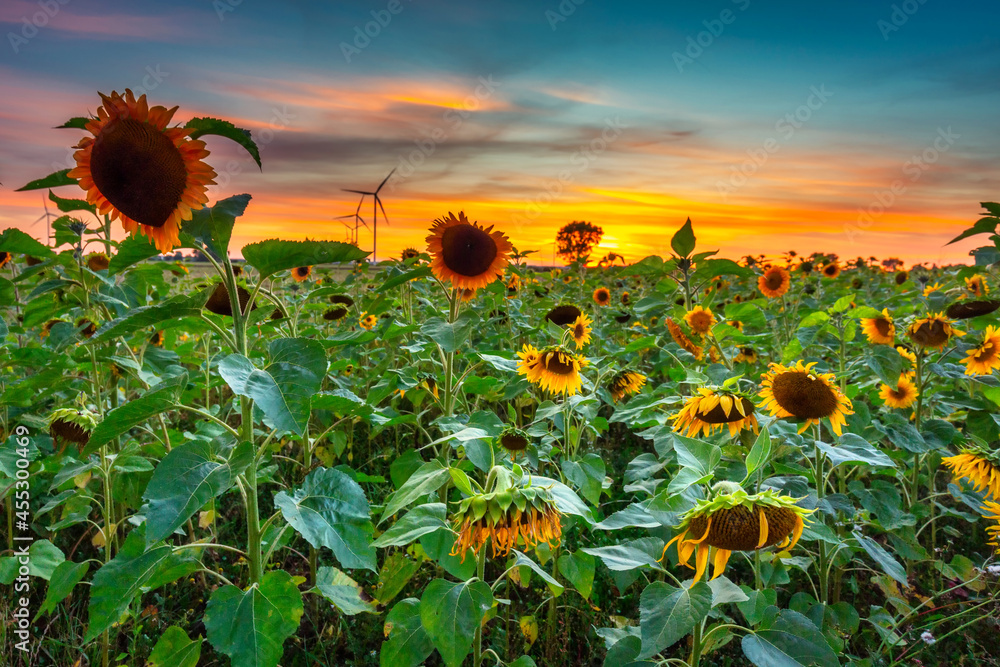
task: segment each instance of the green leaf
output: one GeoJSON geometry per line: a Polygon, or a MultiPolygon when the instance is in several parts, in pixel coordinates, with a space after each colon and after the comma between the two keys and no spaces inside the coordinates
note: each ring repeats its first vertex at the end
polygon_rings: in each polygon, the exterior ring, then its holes
{"type": "Polygon", "coordinates": [[[614,571],[626,571],[645,566],[650,566],[661,570],[656,557],[651,552],[657,548],[662,551],[663,541],[656,538],[642,538],[642,539],[606,547],[589,547],[581,549],[584,553],[600,558],[607,567],[614,571]]]}
{"type": "Polygon", "coordinates": [[[198,316],[208,299],[213,288],[208,288],[203,291],[188,295],[178,295],[158,304],[130,309],[126,314],[102,325],[94,335],[87,341],[88,346],[103,343],[119,336],[127,336],[141,329],[178,318],[198,316]]]}
{"type": "Polygon", "coordinates": [[[288,573],[282,570],[267,572],[258,584],[253,584],[245,591],[231,585],[219,588],[212,595],[205,610],[204,623],[209,643],[219,652],[229,656],[234,667],[276,667],[282,655],[284,641],[296,632],[304,610],[302,596],[288,573]]]}
{"type": "Polygon", "coordinates": [[[288,523],[294,527],[314,547],[324,546],[332,550],[344,568],[363,568],[376,571],[375,549],[372,545],[373,526],[371,522],[368,502],[361,487],[349,476],[337,469],[317,468],[308,475],[301,486],[290,496],[284,490],[275,496],[275,503],[288,523]]]}
{"type": "Polygon", "coordinates": [[[423,535],[433,532],[441,528],[450,528],[445,519],[446,515],[446,506],[442,503],[429,503],[413,508],[373,542],[373,546],[380,548],[408,545],[423,535]]]}
{"type": "Polygon", "coordinates": [[[234,455],[235,471],[231,461],[223,458],[214,441],[194,440],[176,445],[157,466],[142,496],[150,504],[146,516],[146,536],[147,546],[166,538],[211,500],[231,488],[238,474],[247,467],[253,455],[252,446],[248,443],[241,447],[238,457],[234,455]]]}
{"type": "Polygon", "coordinates": [[[866,355],[865,363],[884,383],[894,388],[896,387],[904,367],[904,360],[894,347],[889,345],[872,345],[866,355]]]}
{"type": "Polygon", "coordinates": [[[85,117],[73,117],[61,125],[58,126],[54,129],[86,129],[86,125],[93,119],[85,117]]]}
{"type": "Polygon", "coordinates": [[[770,455],[772,445],[770,435],[767,428],[763,428],[756,439],[746,459],[747,472],[744,481],[748,480],[753,473],[765,465],[770,455]]]}
{"type": "Polygon", "coordinates": [[[185,631],[178,626],[171,626],[162,634],[153,649],[144,667],[196,667],[200,658],[201,648],[204,639],[200,637],[196,640],[191,640],[185,631]]]}
{"type": "Polygon", "coordinates": [[[24,254],[39,258],[53,256],[53,251],[47,246],[43,244],[28,234],[16,228],[11,227],[4,230],[0,237],[0,251],[15,254],[24,254]]]}
{"type": "Polygon", "coordinates": [[[184,247],[199,249],[203,246],[215,259],[221,261],[228,253],[228,249],[236,219],[244,213],[252,196],[248,194],[241,194],[232,196],[217,202],[214,206],[202,208],[193,212],[192,219],[184,223],[180,232],[180,241],[184,247]]]}
{"type": "Polygon", "coordinates": [[[947,243],[946,245],[952,244],[969,237],[976,235],[987,233],[991,234],[995,233],[996,228],[1000,221],[994,212],[990,212],[994,215],[979,219],[975,224],[947,243]]]}
{"type": "Polygon", "coordinates": [[[44,614],[51,612],[55,607],[71,593],[73,588],[81,581],[89,569],[89,562],[76,563],[71,561],[63,561],[56,566],[49,579],[49,583],[44,601],[37,613],[36,620],[44,614]]]}
{"type": "Polygon", "coordinates": [[[420,611],[421,603],[415,598],[408,598],[397,603],[388,614],[385,621],[385,634],[387,639],[382,645],[380,653],[380,667],[418,667],[432,654],[434,645],[422,624],[420,611]]]}
{"type": "Polygon", "coordinates": [[[420,330],[422,334],[430,338],[441,347],[444,352],[449,353],[458,350],[468,338],[473,329],[480,323],[481,319],[474,310],[466,310],[461,313],[453,324],[441,318],[431,318],[425,321],[420,330]]]}
{"type": "Polygon", "coordinates": [[[687,257],[692,253],[696,245],[696,241],[690,218],[688,218],[685,223],[673,236],[671,240],[671,246],[675,253],[682,258],[687,257]]]}
{"type": "Polygon", "coordinates": [[[591,453],[586,455],[579,461],[564,459],[562,465],[565,476],[577,486],[584,497],[594,505],[599,504],[601,493],[606,471],[604,460],[597,454],[591,453]]]}
{"type": "Polygon", "coordinates": [[[459,667],[470,651],[475,630],[479,625],[485,612],[492,606],[493,598],[489,585],[479,580],[454,583],[441,579],[435,579],[424,590],[420,603],[420,618],[423,626],[448,667],[459,667]]]}
{"type": "Polygon", "coordinates": [[[909,586],[905,568],[887,551],[880,545],[872,539],[856,532],[854,535],[863,549],[880,567],[889,576],[905,587],[909,586]]]}
{"type": "Polygon", "coordinates": [[[721,449],[715,445],[691,438],[674,435],[674,450],[677,455],[677,461],[680,466],[693,469],[704,475],[708,474],[714,471],[721,461],[722,456],[721,449]]]}
{"type": "Polygon", "coordinates": [[[773,626],[768,629],[745,635],[742,640],[742,649],[745,656],[758,667],[839,667],[840,663],[836,655],[827,643],[823,635],[809,619],[798,613],[787,609],[780,612],[773,626]]]}
{"type": "Polygon", "coordinates": [[[539,476],[532,476],[532,486],[541,487],[548,489],[558,510],[564,514],[569,514],[581,517],[589,524],[594,524],[593,512],[571,488],[555,479],[539,476]]]}
{"type": "Polygon", "coordinates": [[[48,196],[49,200],[53,202],[61,212],[68,213],[81,210],[90,212],[95,215],[97,215],[96,206],[86,201],[81,199],[61,198],[50,191],[48,196]]]}
{"type": "Polygon", "coordinates": [[[257,269],[263,278],[278,272],[299,267],[330,263],[355,261],[365,258],[370,254],[351,244],[332,241],[292,241],[272,239],[243,246],[242,253],[247,263],[257,269]]]}
{"type": "Polygon", "coordinates": [[[189,136],[194,140],[206,135],[214,135],[224,137],[232,140],[247,150],[258,166],[262,168],[259,150],[251,135],[250,131],[236,126],[229,121],[207,117],[193,118],[186,123],[185,128],[194,130],[189,136]]]}
{"type": "Polygon", "coordinates": [[[559,557],[558,562],[559,571],[585,599],[589,599],[593,588],[596,566],[596,560],[593,556],[579,550],[570,554],[565,554],[559,557]]]}
{"type": "Polygon", "coordinates": [[[717,578],[710,580],[708,584],[712,591],[713,599],[712,604],[713,608],[722,604],[747,602],[749,598],[740,587],[723,575],[717,578]]]}
{"type": "Polygon", "coordinates": [[[257,369],[249,359],[238,353],[231,354],[219,362],[219,372],[235,393],[253,399],[274,429],[291,431],[303,435],[310,415],[310,399],[318,392],[326,373],[327,363],[325,349],[317,340],[302,338],[280,338],[273,341],[269,347],[271,362],[264,370],[257,369]]]}
{"type": "Polygon", "coordinates": [[[88,609],[89,625],[83,641],[89,642],[116,623],[137,595],[174,581],[198,569],[200,565],[190,551],[174,554],[172,546],[162,545],[146,551],[145,546],[144,525],[132,530],[118,554],[95,573],[90,590],[90,599],[88,609]]]}
{"type": "Polygon", "coordinates": [[[422,497],[437,490],[450,479],[450,471],[437,459],[424,464],[409,476],[407,480],[393,495],[387,504],[381,516],[380,522],[422,497]]]}
{"type": "Polygon", "coordinates": [[[115,254],[110,258],[108,275],[112,276],[137,263],[149,258],[162,254],[146,236],[137,234],[126,237],[119,245],[115,254]]]}
{"type": "Polygon", "coordinates": [[[840,444],[836,446],[819,441],[815,441],[816,446],[828,456],[834,467],[843,463],[862,464],[884,467],[896,467],[892,459],[862,438],[852,433],[844,433],[840,439],[840,444]]]}
{"type": "Polygon", "coordinates": [[[414,280],[432,275],[431,267],[423,266],[392,277],[386,280],[376,291],[381,293],[400,285],[414,280]]]}
{"type": "Polygon", "coordinates": [[[377,609],[373,603],[362,598],[360,585],[345,573],[335,567],[320,567],[317,573],[316,587],[324,597],[328,600],[344,615],[350,616],[362,613],[376,613],[377,609]]]}
{"type": "Polygon", "coordinates": [[[645,588],[640,597],[640,622],[642,646],[641,658],[651,657],[677,642],[689,633],[706,617],[712,606],[713,594],[712,589],[704,582],[698,582],[692,587],[679,588],[663,582],[654,582],[645,588]]]}
{"type": "Polygon", "coordinates": [[[78,185],[78,180],[68,176],[70,169],[65,169],[53,173],[43,178],[32,181],[16,190],[17,192],[44,189],[67,185],[78,185]]]}
{"type": "Polygon", "coordinates": [[[520,567],[527,567],[536,573],[548,586],[553,595],[557,597],[561,595],[565,587],[561,584],[539,565],[520,551],[514,549],[510,552],[514,555],[515,564],[520,567]]]}
{"type": "Polygon", "coordinates": [[[174,408],[179,394],[187,382],[187,375],[183,374],[165,380],[148,391],[141,397],[131,400],[107,413],[91,434],[90,438],[81,455],[85,457],[94,452],[140,423],[164,411],[174,408]]]}

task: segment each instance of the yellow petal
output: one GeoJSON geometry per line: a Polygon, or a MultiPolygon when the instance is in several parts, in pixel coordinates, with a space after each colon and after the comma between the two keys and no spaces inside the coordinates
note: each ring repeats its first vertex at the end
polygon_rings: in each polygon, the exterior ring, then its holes
{"type": "Polygon", "coordinates": [[[767,519],[763,507],[759,508],[760,528],[760,536],[757,548],[763,547],[766,542],[768,537],[769,527],[767,519]]]}
{"type": "Polygon", "coordinates": [[[696,559],[696,570],[692,584],[693,585],[700,580],[707,566],[710,549],[712,548],[705,544],[700,544],[698,548],[696,559]]]}
{"type": "Polygon", "coordinates": [[[714,566],[712,579],[719,577],[724,571],[730,557],[732,551],[725,549],[716,549],[715,556],[713,562],[714,566]]]}

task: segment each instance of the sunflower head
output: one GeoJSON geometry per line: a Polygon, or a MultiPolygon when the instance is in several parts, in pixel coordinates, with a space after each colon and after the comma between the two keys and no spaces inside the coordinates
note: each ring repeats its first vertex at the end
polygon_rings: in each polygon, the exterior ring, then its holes
{"type": "Polygon", "coordinates": [[[338,321],[344,318],[348,314],[348,310],[343,307],[337,307],[326,311],[323,315],[323,319],[327,321],[338,321]]]}
{"type": "Polygon", "coordinates": [[[891,408],[906,409],[910,407],[916,400],[919,394],[918,390],[913,377],[913,373],[904,373],[900,377],[895,387],[885,384],[881,384],[879,394],[886,406],[891,408]]]}
{"type": "Polygon", "coordinates": [[[378,317],[372,314],[363,313],[359,319],[359,323],[361,327],[368,331],[372,330],[377,326],[378,322],[378,317]]]}
{"type": "MultiPolygon", "coordinates": [[[[5,251],[0,251],[0,268],[2,268],[8,264],[11,261],[12,257],[10,253],[5,251]]],[[[34,259],[29,257],[29,264],[31,266],[30,259],[34,259]]]]}
{"type": "Polygon", "coordinates": [[[92,337],[97,330],[97,327],[90,319],[83,317],[76,320],[75,327],[80,330],[80,334],[85,337],[88,338],[92,337]]]}
{"type": "Polygon", "coordinates": [[[530,443],[530,439],[527,433],[513,426],[508,426],[497,438],[496,443],[511,454],[516,454],[525,450],[530,443]]]}
{"type": "Polygon", "coordinates": [[[895,340],[895,328],[893,320],[887,309],[883,309],[881,315],[873,318],[861,318],[862,329],[870,343],[892,345],[895,340]]]}
{"type": "Polygon", "coordinates": [[[591,339],[591,326],[592,322],[591,318],[586,315],[581,313],[571,325],[571,335],[575,345],[578,350],[583,348],[591,339]]]}
{"type": "Polygon", "coordinates": [[[629,305],[631,301],[630,293],[626,291],[620,295],[620,301],[622,305],[629,305]]]}
{"type": "Polygon", "coordinates": [[[985,296],[990,291],[982,275],[977,274],[973,276],[965,279],[966,288],[969,293],[977,298],[985,296]]]}
{"type": "Polygon", "coordinates": [[[714,314],[709,310],[701,306],[696,306],[685,314],[684,319],[691,331],[696,334],[701,335],[707,334],[716,322],[714,314]]]}
{"type": "Polygon", "coordinates": [[[308,279],[312,272],[312,266],[302,266],[292,269],[291,274],[296,283],[301,283],[308,279]]]}
{"type": "Polygon", "coordinates": [[[597,287],[592,294],[593,301],[600,306],[607,306],[611,300],[611,294],[608,288],[604,287],[597,287]]]}
{"type": "Polygon", "coordinates": [[[996,547],[996,553],[1000,555],[1000,504],[986,500],[981,508],[984,514],[984,517],[995,522],[994,525],[989,526],[985,529],[991,538],[988,543],[992,546],[996,547]]]}
{"type": "Polygon", "coordinates": [[[418,258],[420,254],[418,250],[411,247],[406,247],[402,252],[401,257],[401,261],[414,260],[418,258]]]}
{"type": "Polygon", "coordinates": [[[997,452],[991,451],[984,446],[970,443],[962,447],[959,454],[942,459],[942,464],[951,469],[956,480],[966,478],[977,492],[986,493],[996,501],[1000,501],[1000,456],[997,452]]]}
{"type": "Polygon", "coordinates": [[[161,252],[168,252],[179,244],[180,222],[192,219],[192,212],[202,208],[208,201],[206,191],[217,174],[201,160],[208,155],[204,142],[189,137],[193,129],[167,127],[178,107],[168,110],[161,106],[149,107],[144,94],[136,101],[131,90],[126,89],[124,97],[113,91],[110,96],[101,95],[103,105],[98,108],[97,116],[85,125],[92,136],[81,139],[74,155],[77,166],[68,173],[87,193],[87,201],[96,206],[99,213],[121,221],[125,230],[132,234],[141,233],[150,238],[161,252]]]}
{"type": "Polygon", "coordinates": [[[896,349],[900,356],[907,360],[912,364],[916,364],[917,360],[916,355],[910,350],[906,348],[901,346],[897,346],[896,349]]]}
{"type": "Polygon", "coordinates": [[[439,280],[450,283],[456,289],[479,289],[488,285],[499,277],[508,263],[513,247],[506,236],[498,231],[493,231],[493,225],[485,229],[475,222],[470,222],[463,212],[456,216],[449,212],[447,217],[435,220],[427,238],[428,252],[432,257],[431,270],[439,280]]]}
{"type": "Polygon", "coordinates": [[[808,275],[813,271],[814,267],[813,263],[809,260],[805,260],[800,263],[798,268],[801,273],[808,275]]]}
{"type": "Polygon", "coordinates": [[[894,280],[897,285],[902,285],[906,283],[909,277],[908,272],[906,271],[900,271],[895,274],[894,280]]]}
{"type": "Polygon", "coordinates": [[[738,354],[734,358],[734,362],[744,362],[749,364],[753,364],[757,362],[758,358],[757,352],[754,348],[747,346],[739,348],[738,354]]]}
{"type": "Polygon", "coordinates": [[[947,344],[953,335],[965,335],[951,327],[950,321],[941,313],[927,315],[913,322],[908,329],[907,332],[914,344],[922,348],[941,349],[947,344]]]}
{"type": "Polygon", "coordinates": [[[152,334],[148,340],[149,344],[154,345],[152,346],[162,347],[164,340],[164,335],[162,331],[158,330],[152,334]]]}
{"type": "Polygon", "coordinates": [[[717,430],[727,428],[731,437],[745,429],[752,428],[756,434],[759,428],[753,403],[741,393],[707,388],[700,388],[697,395],[690,397],[678,413],[673,416],[675,432],[685,430],[688,437],[697,437],[702,433],[707,436],[717,430]]]}
{"type": "Polygon", "coordinates": [[[967,319],[995,312],[1000,306],[1000,300],[962,300],[951,305],[946,309],[945,314],[948,318],[956,320],[967,319]]]}
{"type": "Polygon", "coordinates": [[[574,305],[570,304],[563,304],[553,308],[545,315],[545,319],[560,327],[575,323],[582,314],[581,309],[574,305]]]}
{"type": "Polygon", "coordinates": [[[821,419],[829,419],[831,427],[837,435],[841,435],[846,415],[853,414],[852,402],[840,391],[833,374],[813,372],[814,362],[805,365],[800,359],[794,366],[786,366],[772,362],[767,373],[762,375],[762,389],[760,395],[765,401],[764,406],[774,416],[781,418],[792,417],[805,420],[798,432],[802,432],[812,424],[819,424],[821,419]]]}
{"type": "Polygon", "coordinates": [[[105,253],[97,252],[88,255],[86,262],[89,269],[92,271],[108,270],[110,261],[108,257],[105,253]]]}
{"type": "Polygon", "coordinates": [[[621,401],[625,396],[638,393],[645,384],[647,380],[646,376],[634,371],[624,370],[615,374],[608,385],[608,389],[615,401],[621,401]]]}
{"type": "Polygon", "coordinates": [[[579,371],[589,364],[588,360],[571,352],[560,346],[551,346],[538,350],[529,345],[524,345],[522,351],[517,354],[522,360],[518,367],[518,372],[526,376],[529,381],[548,391],[570,395],[575,395],[582,387],[582,376],[579,371]]]}
{"type": "Polygon", "coordinates": [[[823,268],[822,272],[825,277],[831,279],[836,278],[840,275],[841,271],[839,263],[835,261],[828,262],[823,268]]]}
{"type": "Polygon", "coordinates": [[[87,409],[62,408],[53,411],[48,420],[47,427],[50,435],[54,441],[62,441],[66,443],[74,443],[81,450],[89,441],[90,435],[97,425],[96,415],[87,409]]]}
{"type": "Polygon", "coordinates": [[[672,318],[667,318],[666,323],[669,333],[676,344],[694,356],[696,360],[700,361],[703,357],[703,348],[695,344],[672,318]]]}
{"type": "Polygon", "coordinates": [[[780,267],[774,266],[766,270],[758,279],[758,287],[763,295],[769,298],[778,298],[787,293],[790,286],[790,275],[788,271],[780,267]]]}
{"type": "Polygon", "coordinates": [[[966,366],[965,375],[990,375],[996,369],[1000,369],[1000,331],[994,325],[989,325],[984,333],[982,343],[968,350],[967,355],[961,362],[966,366]]]}
{"type": "MultiPolygon", "coordinates": [[[[205,305],[206,309],[215,314],[232,317],[233,313],[229,293],[225,283],[220,281],[217,284],[205,305]]],[[[237,284],[237,292],[240,308],[245,312],[250,299],[250,292],[241,286],[237,284]]],[[[256,304],[254,304],[251,310],[256,309],[256,304]]]]}

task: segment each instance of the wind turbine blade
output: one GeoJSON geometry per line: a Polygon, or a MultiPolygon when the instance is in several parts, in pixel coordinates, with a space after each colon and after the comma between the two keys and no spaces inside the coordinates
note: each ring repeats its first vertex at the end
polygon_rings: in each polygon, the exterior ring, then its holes
{"type": "Polygon", "coordinates": [[[386,224],[389,224],[389,221],[383,205],[380,198],[376,194],[375,200],[382,211],[384,218],[386,224]]]}
{"type": "Polygon", "coordinates": [[[342,191],[360,194],[363,195],[371,195],[375,193],[370,192],[362,191],[354,189],[342,189],[342,191]]]}
{"type": "Polygon", "coordinates": [[[377,194],[385,184],[391,177],[396,170],[394,167],[393,169],[385,178],[376,189],[374,194],[377,194]]]}

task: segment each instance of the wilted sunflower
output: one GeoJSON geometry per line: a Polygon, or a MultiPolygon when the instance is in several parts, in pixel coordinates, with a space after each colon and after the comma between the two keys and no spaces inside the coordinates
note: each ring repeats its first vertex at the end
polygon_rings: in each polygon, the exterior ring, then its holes
{"type": "Polygon", "coordinates": [[[688,352],[695,356],[696,360],[701,360],[703,356],[703,348],[697,345],[688,337],[677,323],[671,318],[667,318],[666,323],[669,332],[675,343],[688,352]]]}
{"type": "Polygon", "coordinates": [[[516,455],[526,449],[530,443],[530,438],[524,431],[513,426],[507,426],[496,439],[496,443],[511,454],[516,455]]]}
{"type": "Polygon", "coordinates": [[[1000,504],[986,500],[981,508],[984,513],[984,518],[992,520],[996,522],[995,524],[986,528],[987,533],[992,537],[988,543],[996,548],[996,553],[1000,555],[1000,504]]]}
{"type": "Polygon", "coordinates": [[[402,261],[405,261],[419,258],[419,252],[416,248],[408,247],[402,251],[401,258],[402,261]]]}
{"type": "Polygon", "coordinates": [[[152,346],[162,347],[164,340],[164,336],[162,331],[157,330],[153,334],[148,340],[149,344],[154,345],[152,346]]]}
{"type": "Polygon", "coordinates": [[[597,287],[591,296],[596,304],[602,306],[607,306],[611,300],[611,294],[608,288],[604,287],[597,287]]]}
{"type": "Polygon", "coordinates": [[[1000,369],[1000,333],[995,326],[989,325],[984,333],[983,341],[980,345],[969,350],[967,356],[960,361],[966,366],[965,375],[990,375],[994,369],[1000,369]]]}
{"type": "Polygon", "coordinates": [[[348,308],[354,305],[354,301],[353,298],[345,294],[335,294],[330,297],[329,301],[334,304],[338,304],[348,308]]]}
{"type": "Polygon", "coordinates": [[[348,310],[343,307],[338,307],[326,311],[323,315],[323,319],[327,321],[338,321],[344,318],[348,314],[348,310]]]}
{"type": "Polygon", "coordinates": [[[105,253],[97,252],[88,255],[86,263],[89,269],[92,271],[108,270],[109,266],[109,258],[105,253]]]}
{"type": "Polygon", "coordinates": [[[989,289],[982,275],[977,274],[969,278],[965,278],[965,282],[967,291],[976,297],[982,297],[989,293],[989,289]]]}
{"type": "Polygon", "coordinates": [[[50,335],[52,328],[57,324],[64,321],[60,319],[51,319],[44,324],[40,333],[40,338],[43,339],[50,335]]]}
{"type": "Polygon", "coordinates": [[[631,313],[626,312],[622,311],[618,311],[620,312],[614,316],[615,321],[622,324],[627,323],[632,317],[631,313]]]}
{"type": "Polygon", "coordinates": [[[449,212],[448,217],[436,219],[427,238],[428,252],[432,256],[431,270],[440,281],[450,282],[455,289],[479,289],[488,285],[499,277],[508,263],[513,247],[503,232],[493,231],[493,226],[484,229],[475,222],[470,222],[463,212],[456,216],[449,212]]]}
{"type": "Polygon", "coordinates": [[[592,320],[585,314],[581,313],[572,325],[572,335],[575,345],[578,350],[583,348],[591,339],[591,328],[592,320]]]}
{"type": "Polygon", "coordinates": [[[672,417],[674,422],[673,430],[680,431],[687,429],[686,436],[697,437],[703,432],[707,436],[727,426],[731,437],[746,428],[752,428],[756,434],[759,428],[753,403],[746,397],[736,392],[699,388],[698,394],[689,398],[679,412],[672,417]]]}
{"type": "Polygon", "coordinates": [[[902,373],[895,388],[887,384],[881,384],[879,395],[886,405],[891,408],[906,409],[913,405],[919,396],[919,392],[913,378],[912,373],[902,373]]]}
{"type": "Polygon", "coordinates": [[[836,278],[840,275],[841,269],[839,263],[835,261],[833,261],[826,264],[823,268],[822,272],[824,276],[831,279],[836,278]]]}
{"type": "Polygon", "coordinates": [[[757,362],[758,358],[757,352],[751,347],[741,347],[738,354],[734,358],[734,362],[743,362],[753,364],[757,362]]]}
{"type": "Polygon", "coordinates": [[[895,274],[894,280],[897,285],[901,285],[905,284],[909,277],[908,271],[900,271],[895,274]]]}
{"type": "Polygon", "coordinates": [[[371,314],[363,313],[359,319],[360,326],[366,330],[370,331],[374,329],[378,324],[378,320],[377,316],[371,314]]]}
{"type": "Polygon", "coordinates": [[[84,409],[63,408],[53,411],[48,420],[48,431],[53,440],[74,443],[81,451],[89,441],[91,433],[95,429],[97,424],[96,415],[88,410],[84,409]]]}
{"type": "Polygon", "coordinates": [[[96,325],[90,320],[86,318],[79,318],[75,324],[75,328],[81,329],[80,334],[87,338],[92,337],[97,330],[96,325]]]}
{"type": "Polygon", "coordinates": [[[709,310],[701,306],[696,306],[685,314],[684,319],[694,334],[703,335],[709,332],[716,321],[714,314],[709,310]]]}
{"type": "Polygon", "coordinates": [[[841,435],[846,415],[853,414],[852,403],[840,390],[832,373],[817,373],[812,370],[816,362],[804,364],[800,359],[793,367],[771,362],[768,372],[762,375],[762,389],[759,395],[764,399],[764,407],[770,411],[771,415],[780,418],[794,417],[805,420],[798,432],[802,433],[811,424],[820,424],[820,419],[829,418],[831,428],[837,435],[841,435]]]}
{"type": "Polygon", "coordinates": [[[911,324],[907,332],[912,341],[920,347],[940,350],[947,344],[953,335],[964,335],[964,332],[960,332],[952,328],[949,320],[941,313],[933,314],[929,313],[923,318],[918,319],[911,324]]]}
{"type": "Polygon", "coordinates": [[[572,324],[581,316],[582,312],[577,306],[570,304],[563,304],[553,308],[545,315],[545,319],[560,327],[572,324]]]}
{"type": "Polygon", "coordinates": [[[582,386],[582,377],[579,370],[588,365],[588,359],[576,355],[560,346],[551,346],[538,350],[526,344],[519,354],[522,360],[518,368],[519,373],[525,375],[530,382],[554,393],[576,394],[582,386]]]}
{"type": "Polygon", "coordinates": [[[992,453],[983,448],[971,445],[962,448],[958,455],[943,458],[941,463],[951,469],[956,480],[966,478],[977,492],[985,492],[995,500],[1000,500],[1000,460],[996,453],[992,453]]]}
{"type": "Polygon", "coordinates": [[[957,320],[967,319],[995,312],[1000,306],[1000,300],[962,300],[951,305],[945,310],[945,315],[949,318],[957,320]]]}
{"type": "Polygon", "coordinates": [[[194,130],[177,127],[166,128],[178,108],[149,107],[144,94],[136,101],[131,90],[126,89],[124,97],[113,91],[110,97],[100,94],[104,105],[98,108],[97,117],[86,123],[86,129],[94,136],[81,139],[74,155],[77,166],[68,173],[87,193],[87,201],[96,206],[99,213],[121,220],[126,232],[146,234],[161,252],[168,252],[178,245],[181,222],[192,218],[192,212],[201,209],[208,201],[205,189],[214,182],[215,171],[201,160],[209,154],[203,141],[188,138],[194,130]]]}
{"type": "Polygon", "coordinates": [[[758,279],[758,286],[763,295],[769,298],[779,298],[787,292],[790,286],[790,275],[788,271],[780,267],[771,267],[764,272],[758,279]]]}
{"type": "Polygon", "coordinates": [[[677,542],[679,563],[687,567],[690,556],[696,552],[695,576],[692,585],[700,580],[707,567],[711,547],[716,549],[713,561],[713,580],[722,574],[733,551],[752,551],[777,545],[779,549],[790,551],[797,543],[804,529],[806,517],[814,511],[799,507],[796,503],[799,499],[779,494],[770,488],[751,496],[734,482],[719,482],[712,488],[712,498],[699,500],[693,508],[682,515],[678,533],[664,548],[662,560],[671,544],[677,542]]]}
{"type": "Polygon", "coordinates": [[[870,343],[892,345],[895,340],[895,329],[893,319],[887,309],[883,309],[881,316],[870,318],[861,318],[862,329],[870,343]]]}
{"type": "Polygon", "coordinates": [[[303,282],[308,279],[312,272],[312,266],[303,266],[292,269],[291,274],[294,280],[298,283],[303,282]]]}
{"type": "MultiPolygon", "coordinates": [[[[233,316],[232,306],[229,293],[225,283],[219,281],[205,305],[206,309],[215,314],[231,317],[233,316]]],[[[237,293],[240,307],[242,311],[246,311],[247,305],[250,299],[250,292],[241,286],[237,284],[237,293]]],[[[256,304],[250,309],[252,310],[256,308],[256,304]]]]}
{"type": "Polygon", "coordinates": [[[454,517],[454,528],[458,535],[449,555],[465,558],[469,548],[477,555],[487,542],[491,543],[493,557],[504,557],[521,542],[526,550],[544,542],[554,549],[560,543],[562,530],[559,512],[548,490],[540,487],[499,486],[489,493],[475,495],[462,501],[454,517]]]}
{"type": "Polygon", "coordinates": [[[613,376],[607,388],[615,401],[619,401],[626,396],[638,393],[645,384],[647,380],[646,376],[634,371],[625,370],[617,373],[613,376]]]}

